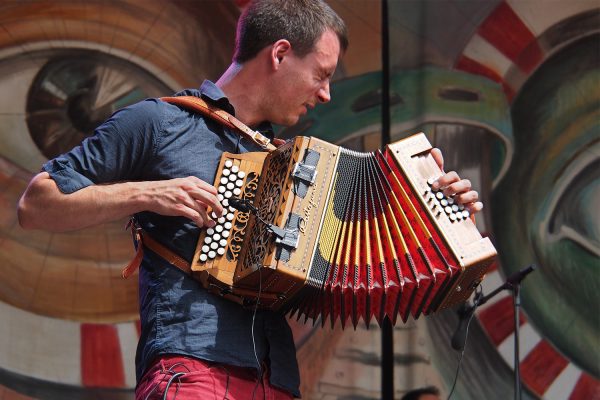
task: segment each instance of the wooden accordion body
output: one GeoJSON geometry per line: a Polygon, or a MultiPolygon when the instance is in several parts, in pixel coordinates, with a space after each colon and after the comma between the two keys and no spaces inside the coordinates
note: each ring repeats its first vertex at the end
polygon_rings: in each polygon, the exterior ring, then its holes
{"type": "Polygon", "coordinates": [[[307,318],[335,321],[340,317],[343,327],[349,317],[355,327],[361,317],[368,325],[373,317],[380,323],[386,314],[394,324],[399,316],[405,322],[410,314],[415,318],[466,301],[483,277],[497,253],[489,240],[482,237],[464,209],[439,192],[431,192],[430,183],[443,174],[430,154],[431,146],[424,134],[418,134],[387,146],[385,152],[361,153],[345,149],[313,137],[298,137],[271,153],[223,154],[215,181],[227,214],[220,218],[216,227],[202,231],[192,264],[193,273],[211,291],[249,306],[279,310],[307,318]],[[254,211],[239,211],[230,202],[232,196],[250,202],[256,207],[254,211]]]}

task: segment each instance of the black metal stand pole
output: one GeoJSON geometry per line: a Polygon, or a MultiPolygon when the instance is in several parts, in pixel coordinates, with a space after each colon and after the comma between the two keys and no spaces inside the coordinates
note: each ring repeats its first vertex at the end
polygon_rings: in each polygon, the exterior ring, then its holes
{"type": "MultiPolygon", "coordinates": [[[[390,111],[389,46],[388,4],[387,0],[382,0],[381,5],[382,53],[381,110],[382,127],[381,128],[381,142],[382,148],[390,143],[390,111]]],[[[393,334],[393,327],[390,320],[387,316],[382,320],[381,333],[381,392],[383,400],[392,400],[394,397],[394,357],[393,334]]]]}
{"type": "Polygon", "coordinates": [[[511,289],[513,294],[514,320],[514,382],[515,400],[521,400],[521,389],[520,366],[519,332],[520,324],[520,282],[513,285],[511,289]]]}

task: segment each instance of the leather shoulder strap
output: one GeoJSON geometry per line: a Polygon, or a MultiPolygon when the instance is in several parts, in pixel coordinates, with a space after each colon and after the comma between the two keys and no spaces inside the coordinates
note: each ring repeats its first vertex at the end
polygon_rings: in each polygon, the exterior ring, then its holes
{"type": "MultiPolygon", "coordinates": [[[[229,128],[238,132],[264,149],[270,152],[277,148],[268,138],[257,131],[253,130],[233,116],[225,111],[206,102],[201,98],[193,96],[177,96],[175,97],[161,97],[160,100],[173,104],[198,112],[224,125],[229,128]]],[[[277,144],[282,144],[277,139],[277,144]]]]}

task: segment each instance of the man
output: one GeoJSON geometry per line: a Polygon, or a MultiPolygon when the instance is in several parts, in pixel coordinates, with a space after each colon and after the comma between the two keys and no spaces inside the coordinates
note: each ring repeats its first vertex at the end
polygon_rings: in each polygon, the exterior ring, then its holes
{"type": "MultiPolygon", "coordinates": [[[[63,231],[78,229],[134,215],[146,234],[190,263],[201,228],[215,226],[206,208],[220,214],[223,210],[212,183],[222,152],[260,151],[258,146],[212,120],[156,99],[149,99],[117,112],[96,130],[95,135],[70,152],[46,163],[42,172],[34,177],[19,203],[19,222],[24,228],[63,231]]],[[[220,398],[237,399],[261,398],[286,399],[299,396],[299,376],[292,335],[284,316],[263,310],[254,314],[234,303],[209,293],[197,282],[150,250],[146,249],[139,274],[141,334],[136,357],[136,399],[171,398],[176,394],[178,399],[220,398]]],[[[329,83],[341,55],[347,47],[346,29],[342,20],[321,0],[257,0],[248,7],[239,20],[233,62],[216,83],[205,81],[199,90],[188,89],[178,94],[196,96],[234,115],[244,123],[272,138],[271,124],[292,125],[310,108],[330,100],[329,83]]],[[[477,194],[454,174],[440,178],[440,182],[473,208],[477,208],[477,194]]]]}

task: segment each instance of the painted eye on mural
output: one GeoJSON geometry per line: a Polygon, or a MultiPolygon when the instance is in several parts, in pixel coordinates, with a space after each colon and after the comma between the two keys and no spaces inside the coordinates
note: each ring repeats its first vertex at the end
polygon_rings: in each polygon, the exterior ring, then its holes
{"type": "Polygon", "coordinates": [[[600,215],[597,211],[598,204],[600,204],[600,160],[596,159],[582,168],[580,173],[565,187],[561,189],[550,218],[547,229],[549,242],[557,242],[561,240],[567,240],[577,244],[582,248],[600,257],[600,215]]]}
{"type": "Polygon", "coordinates": [[[49,59],[36,75],[30,85],[27,97],[26,112],[27,124],[31,137],[44,156],[51,158],[69,150],[93,133],[94,129],[116,110],[145,98],[158,96],[165,93],[169,93],[169,89],[156,78],[138,66],[128,61],[98,51],[74,50],[60,52],[49,59]]]}
{"type": "Polygon", "coordinates": [[[54,49],[25,54],[0,61],[0,90],[12,94],[0,100],[4,109],[10,111],[4,115],[5,123],[1,129],[3,143],[0,147],[0,155],[29,171],[36,171],[44,160],[52,158],[75,147],[86,137],[91,135],[96,127],[118,109],[148,97],[160,96],[172,92],[165,84],[141,67],[129,61],[104,52],[81,49],[54,49]],[[28,132],[30,137],[23,137],[23,132],[28,132]]]}

